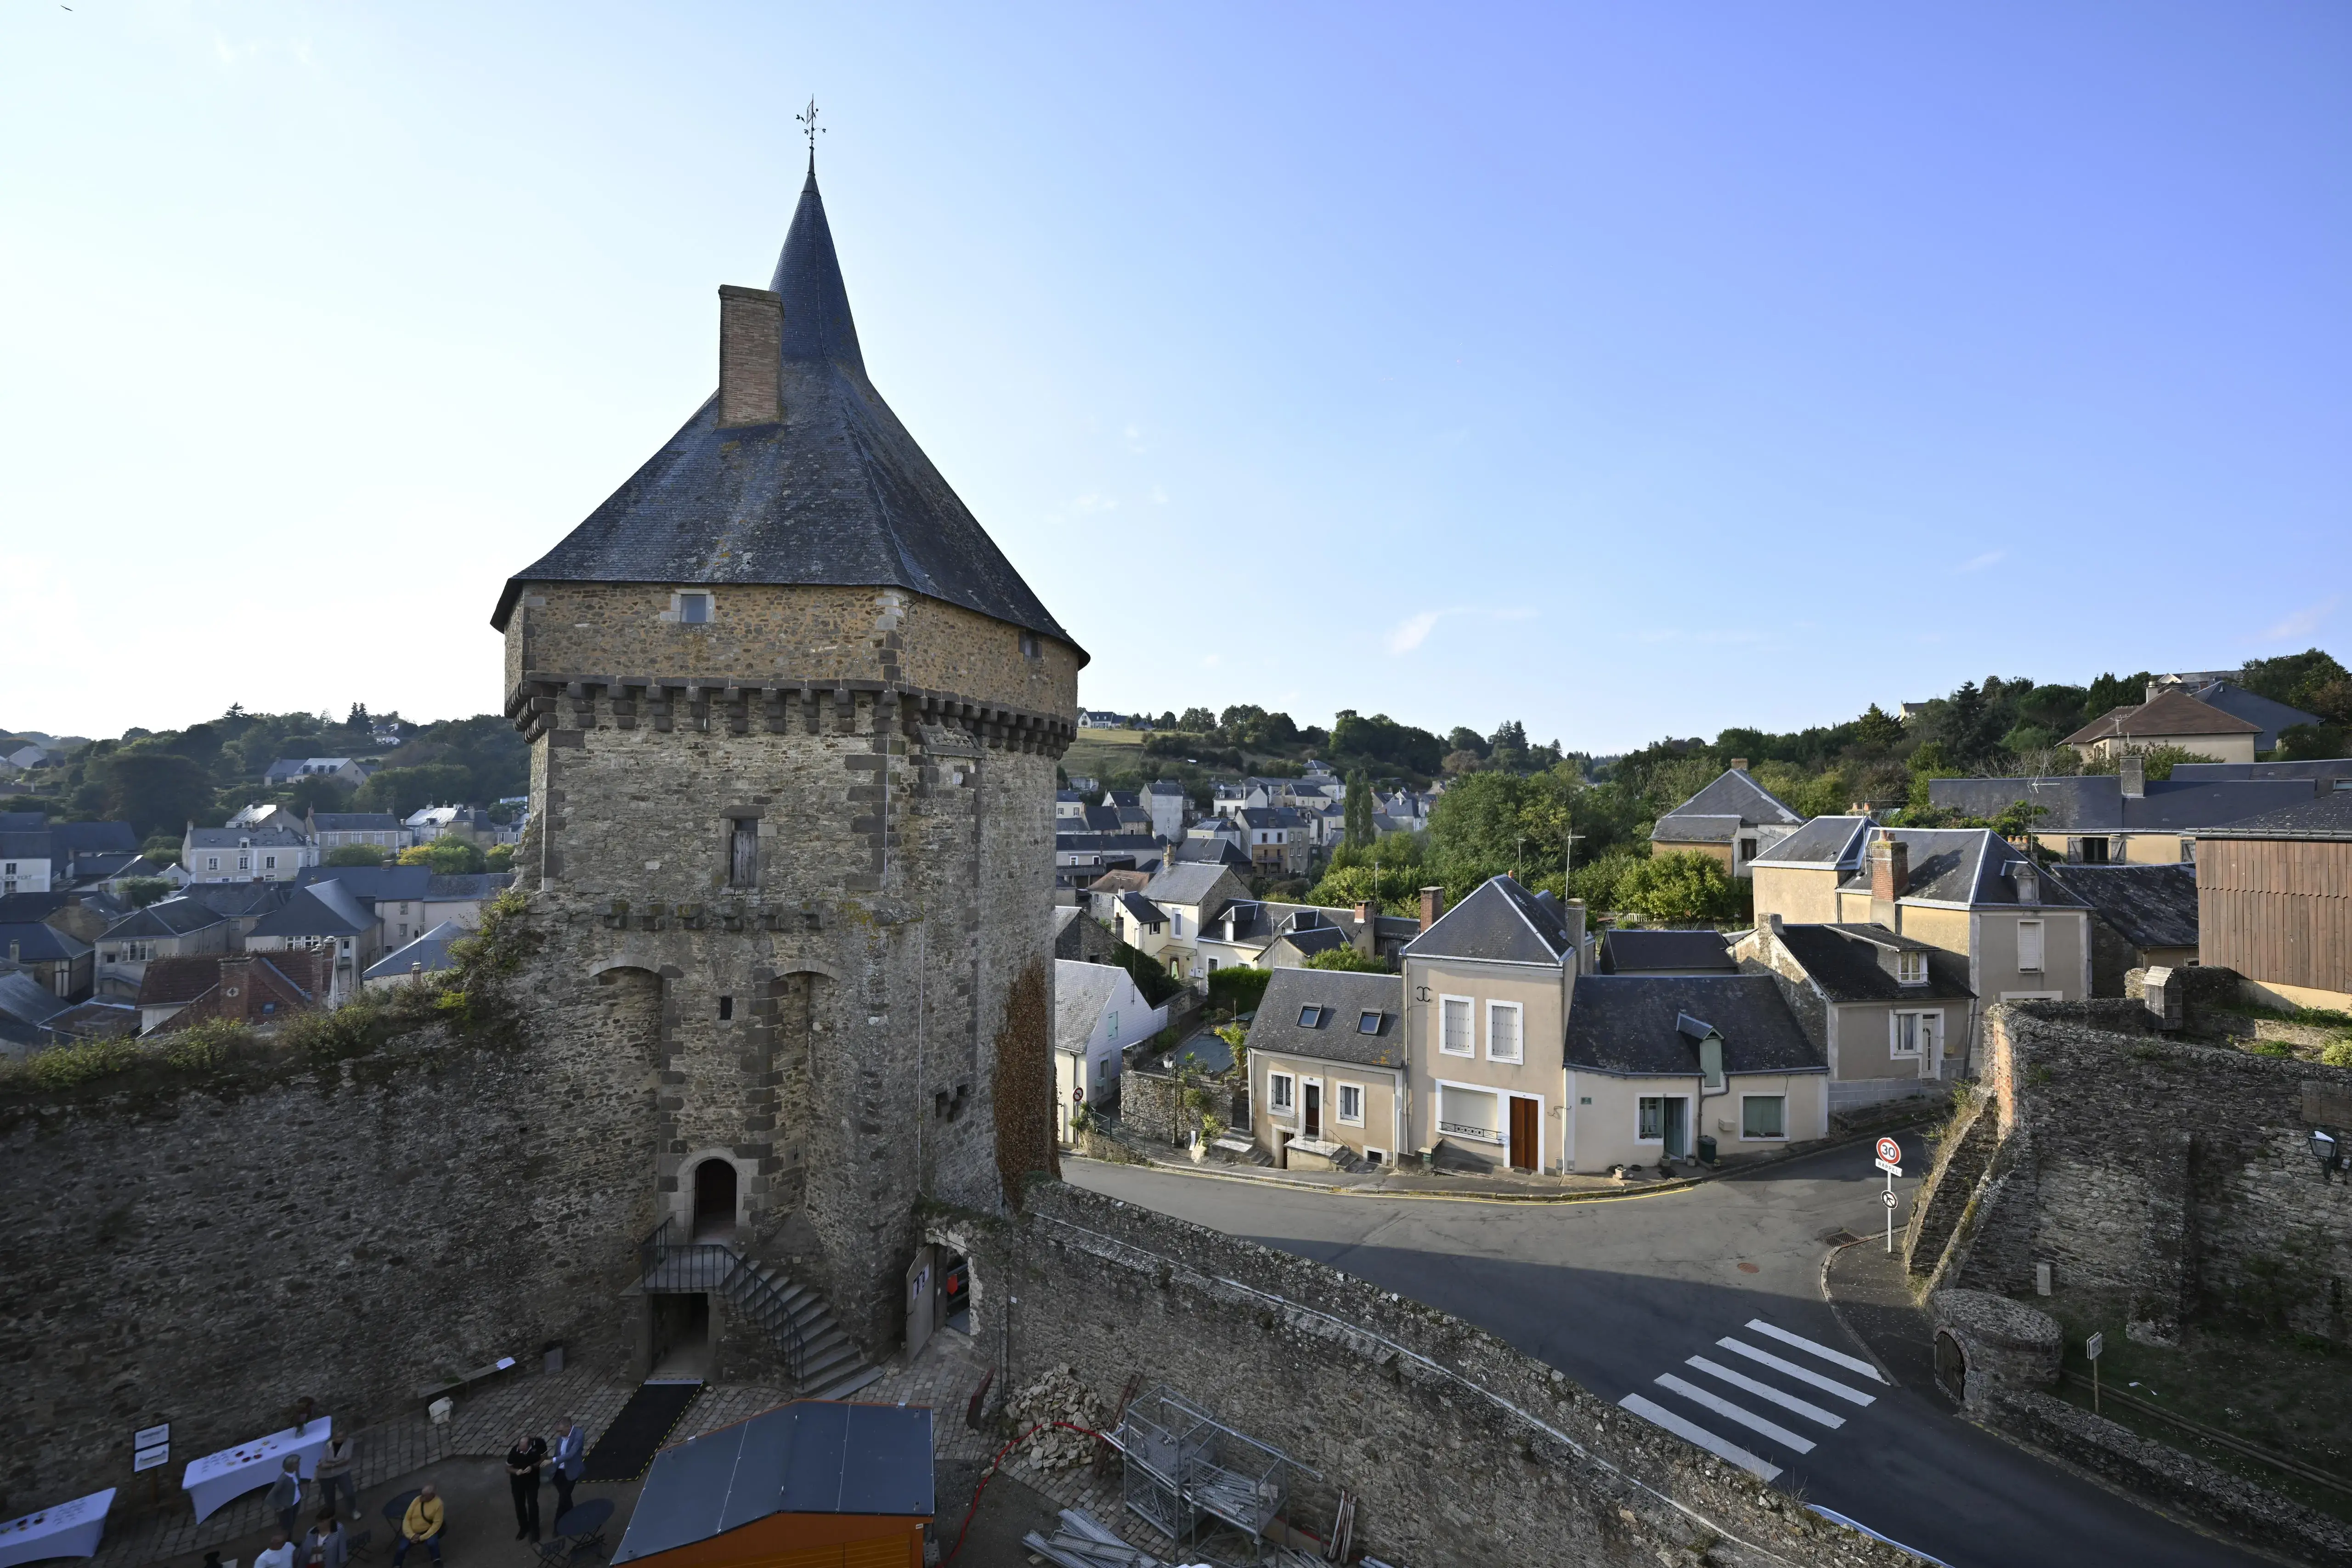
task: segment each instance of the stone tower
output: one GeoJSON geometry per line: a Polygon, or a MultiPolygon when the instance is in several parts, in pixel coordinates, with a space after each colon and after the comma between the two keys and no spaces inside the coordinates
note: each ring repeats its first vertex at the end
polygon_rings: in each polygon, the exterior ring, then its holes
{"type": "Polygon", "coordinates": [[[828,1296],[840,1322],[871,1352],[896,1342],[919,1199],[999,1209],[1025,1171],[1050,1166],[1052,821],[1055,762],[1075,732],[1076,672],[1087,659],[934,468],[867,379],[813,164],[769,289],[719,289],[719,389],[623,487],[548,554],[508,581],[492,620],[504,636],[508,712],[531,743],[531,820],[515,863],[541,944],[530,961],[538,1021],[646,1100],[645,1225],[717,1237],[828,1296]]]}

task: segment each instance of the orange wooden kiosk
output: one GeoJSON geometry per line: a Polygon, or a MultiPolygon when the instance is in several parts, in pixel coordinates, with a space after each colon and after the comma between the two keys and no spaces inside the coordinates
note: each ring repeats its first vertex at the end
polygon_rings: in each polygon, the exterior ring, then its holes
{"type": "Polygon", "coordinates": [[[662,1568],[923,1568],[924,1529],[933,1515],[932,1412],[927,1407],[800,1401],[677,1445],[656,1455],[613,1563],[658,1564],[662,1568]]]}

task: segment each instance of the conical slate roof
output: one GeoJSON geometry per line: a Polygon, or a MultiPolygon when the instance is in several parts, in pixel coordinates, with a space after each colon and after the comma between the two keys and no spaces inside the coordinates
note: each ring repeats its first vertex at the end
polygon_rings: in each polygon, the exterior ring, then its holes
{"type": "Polygon", "coordinates": [[[720,429],[716,393],[628,481],[546,556],[509,580],[491,622],[503,632],[524,582],[896,586],[940,599],[1076,646],[926,457],[868,380],[812,162],[771,286],[782,299],[781,423],[720,429]]]}

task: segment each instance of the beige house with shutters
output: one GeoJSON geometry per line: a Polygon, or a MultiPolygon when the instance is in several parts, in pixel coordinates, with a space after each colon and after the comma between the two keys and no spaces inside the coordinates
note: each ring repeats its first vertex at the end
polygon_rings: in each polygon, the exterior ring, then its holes
{"type": "Polygon", "coordinates": [[[1282,1167],[1292,1169],[1356,1169],[1391,1164],[1406,1143],[1407,1076],[1402,979],[1393,974],[1289,968],[1276,970],[1256,1011],[1247,1039],[1253,1141],[1282,1167]]]}

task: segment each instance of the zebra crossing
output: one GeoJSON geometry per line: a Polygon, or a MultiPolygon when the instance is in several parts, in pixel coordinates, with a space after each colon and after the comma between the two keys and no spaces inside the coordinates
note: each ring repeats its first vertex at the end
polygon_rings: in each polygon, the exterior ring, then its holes
{"type": "Polygon", "coordinates": [[[1758,1318],[1653,1380],[1650,1392],[1629,1393],[1619,1402],[1622,1408],[1769,1482],[1783,1473],[1783,1467],[1754,1450],[1765,1447],[1801,1458],[1876,1401],[1885,1385],[1874,1364],[1758,1318]]]}

